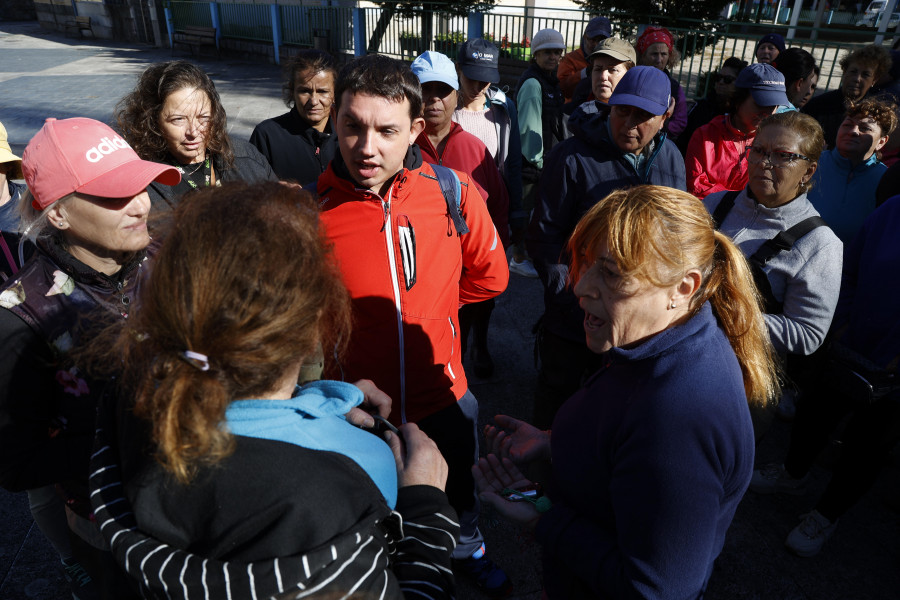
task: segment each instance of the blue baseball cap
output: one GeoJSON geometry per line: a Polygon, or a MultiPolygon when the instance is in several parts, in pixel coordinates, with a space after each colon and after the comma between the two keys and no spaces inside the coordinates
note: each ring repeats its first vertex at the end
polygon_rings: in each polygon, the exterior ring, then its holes
{"type": "Polygon", "coordinates": [[[748,88],[756,104],[760,106],[788,106],[790,102],[786,95],[785,80],[784,75],[773,66],[763,63],[755,63],[742,69],[738,75],[734,85],[739,88],[748,88]]]}
{"type": "Polygon", "coordinates": [[[645,66],[637,66],[628,70],[616,86],[608,102],[609,105],[625,105],[640,108],[654,115],[662,115],[668,110],[671,97],[671,83],[668,76],[661,70],[655,67],[645,66]]]}
{"type": "Polygon", "coordinates": [[[445,55],[441,53],[432,51],[426,51],[414,60],[410,67],[412,71],[417,77],[421,84],[435,81],[445,83],[455,90],[459,91],[459,83],[454,63],[445,55]]]}

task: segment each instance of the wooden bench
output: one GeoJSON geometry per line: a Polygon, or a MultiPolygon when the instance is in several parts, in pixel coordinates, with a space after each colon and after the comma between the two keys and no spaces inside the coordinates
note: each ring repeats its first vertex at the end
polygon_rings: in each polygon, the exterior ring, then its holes
{"type": "Polygon", "coordinates": [[[195,49],[199,49],[205,47],[210,47],[214,49],[218,58],[219,50],[216,41],[216,35],[217,31],[215,27],[195,26],[186,26],[183,31],[174,33],[173,47],[172,52],[174,56],[176,46],[180,45],[189,47],[192,57],[195,53],[195,49]]]}
{"type": "Polygon", "coordinates": [[[73,31],[78,34],[79,37],[82,37],[84,31],[90,31],[93,37],[96,37],[92,29],[91,17],[87,16],[75,16],[67,19],[63,24],[66,35],[73,31]]]}

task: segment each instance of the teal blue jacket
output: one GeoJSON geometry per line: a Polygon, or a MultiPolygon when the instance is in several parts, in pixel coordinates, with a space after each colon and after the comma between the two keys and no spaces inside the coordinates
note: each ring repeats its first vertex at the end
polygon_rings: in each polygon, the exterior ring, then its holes
{"type": "Polygon", "coordinates": [[[853,167],[835,148],[823,153],[819,160],[818,168],[812,178],[813,186],[806,196],[834,232],[846,244],[852,242],[867,217],[876,208],[876,189],[887,167],[874,154],[867,160],[853,167]]]}

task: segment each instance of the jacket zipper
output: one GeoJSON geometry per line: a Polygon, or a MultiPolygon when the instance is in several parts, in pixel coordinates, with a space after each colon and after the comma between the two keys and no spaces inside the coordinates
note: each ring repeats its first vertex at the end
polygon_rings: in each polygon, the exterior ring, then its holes
{"type": "Polygon", "coordinates": [[[391,211],[392,186],[388,192],[387,198],[381,200],[385,219],[383,230],[385,234],[385,239],[391,275],[391,281],[394,298],[398,330],[400,380],[400,409],[401,421],[404,425],[407,421],[405,407],[405,350],[399,281],[397,275],[397,267],[394,253],[393,230],[391,211]]]}

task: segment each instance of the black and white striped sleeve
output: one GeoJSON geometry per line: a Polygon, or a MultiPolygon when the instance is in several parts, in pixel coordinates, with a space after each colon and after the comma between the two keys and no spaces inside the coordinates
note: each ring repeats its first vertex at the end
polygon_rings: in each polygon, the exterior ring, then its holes
{"type": "Polygon", "coordinates": [[[432,486],[421,485],[400,488],[396,508],[403,520],[403,535],[396,545],[396,551],[392,559],[392,570],[406,599],[453,599],[455,592],[455,581],[451,566],[451,553],[456,545],[460,531],[457,514],[450,505],[444,492],[432,486]]]}

